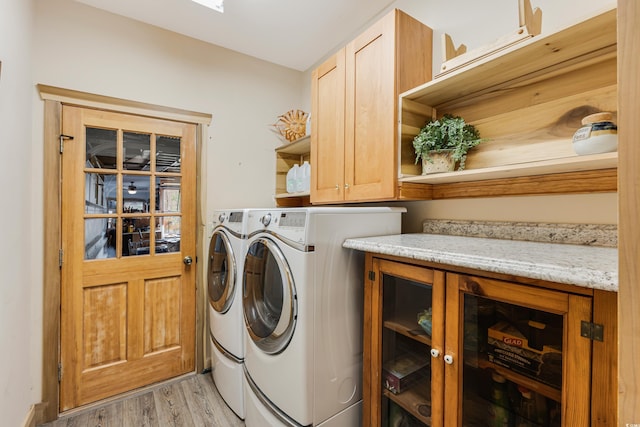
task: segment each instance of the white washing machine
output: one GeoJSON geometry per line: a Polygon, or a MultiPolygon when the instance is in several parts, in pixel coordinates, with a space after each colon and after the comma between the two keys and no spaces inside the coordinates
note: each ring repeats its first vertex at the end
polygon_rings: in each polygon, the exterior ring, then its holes
{"type": "Polygon", "coordinates": [[[248,216],[248,238],[243,277],[243,307],[246,330],[245,379],[245,422],[248,427],[279,426],[313,426],[334,427],[357,426],[361,425],[362,364],[363,253],[341,247],[346,238],[400,233],[402,208],[323,207],[262,210],[251,211],[248,216]]]}
{"type": "Polygon", "coordinates": [[[209,322],[212,377],[217,388],[226,403],[240,418],[244,419],[245,413],[243,390],[243,367],[245,352],[244,327],[242,307],[242,277],[244,254],[247,240],[246,227],[247,209],[223,210],[214,212],[210,226],[212,231],[208,255],[208,275],[209,322]]]}

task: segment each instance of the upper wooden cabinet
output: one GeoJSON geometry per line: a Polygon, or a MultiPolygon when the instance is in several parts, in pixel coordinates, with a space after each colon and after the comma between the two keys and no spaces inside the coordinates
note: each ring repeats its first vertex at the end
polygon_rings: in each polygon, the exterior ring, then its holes
{"type": "Polygon", "coordinates": [[[397,184],[398,146],[397,118],[399,94],[431,79],[432,57],[432,29],[396,9],[385,16],[312,72],[311,199],[312,204],[389,200],[404,198],[397,184]]]}

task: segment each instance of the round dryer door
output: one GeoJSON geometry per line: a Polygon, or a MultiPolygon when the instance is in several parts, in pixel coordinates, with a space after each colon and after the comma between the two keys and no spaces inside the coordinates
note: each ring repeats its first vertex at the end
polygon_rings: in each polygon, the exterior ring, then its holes
{"type": "Polygon", "coordinates": [[[236,269],[235,256],[227,235],[223,232],[218,230],[213,233],[210,243],[209,250],[208,281],[208,293],[211,306],[219,313],[226,313],[231,306],[235,290],[236,274],[236,269]]]}
{"type": "Polygon", "coordinates": [[[297,311],[295,287],[290,269],[281,251],[273,240],[267,238],[258,238],[248,248],[244,266],[244,276],[243,305],[245,322],[249,337],[261,350],[268,354],[276,354],[284,350],[290,341],[295,328],[297,311]]]}

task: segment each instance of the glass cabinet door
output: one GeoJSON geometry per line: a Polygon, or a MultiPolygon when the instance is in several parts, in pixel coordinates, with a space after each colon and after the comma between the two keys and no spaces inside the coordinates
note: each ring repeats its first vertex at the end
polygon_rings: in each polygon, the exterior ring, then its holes
{"type": "Polygon", "coordinates": [[[444,333],[443,326],[444,295],[443,274],[434,270],[404,266],[400,272],[398,266],[381,262],[379,287],[381,305],[380,344],[380,352],[379,413],[381,426],[401,426],[412,427],[433,425],[433,417],[440,417],[440,410],[432,411],[433,406],[441,405],[442,393],[442,368],[441,359],[432,358],[432,351],[441,351],[444,333]]]}
{"type": "Polygon", "coordinates": [[[544,427],[561,426],[561,414],[564,319],[561,315],[468,294],[464,294],[463,314],[463,419],[466,426],[544,427]]]}
{"type": "Polygon", "coordinates": [[[445,406],[445,418],[460,417],[445,425],[477,427],[550,427],[588,425],[590,384],[590,341],[579,336],[581,321],[589,321],[591,317],[591,298],[478,277],[447,274],[447,333],[445,355],[458,355],[446,360],[445,393],[457,394],[459,404],[454,408],[445,406]],[[563,412],[562,402],[568,405],[563,412]]]}

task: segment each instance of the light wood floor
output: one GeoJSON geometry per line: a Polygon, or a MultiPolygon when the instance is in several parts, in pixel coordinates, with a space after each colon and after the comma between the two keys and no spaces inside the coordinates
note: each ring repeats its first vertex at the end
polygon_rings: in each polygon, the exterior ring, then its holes
{"type": "Polygon", "coordinates": [[[116,400],[105,404],[62,416],[56,421],[43,425],[43,427],[120,427],[165,426],[186,427],[216,426],[225,427],[244,426],[244,423],[225,404],[213,383],[210,373],[190,375],[178,381],[163,384],[125,398],[116,400]]]}

